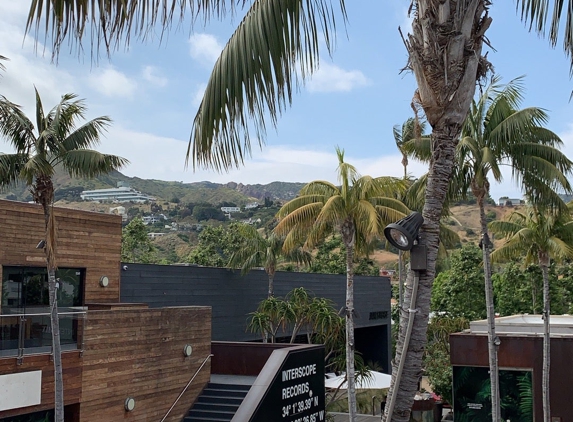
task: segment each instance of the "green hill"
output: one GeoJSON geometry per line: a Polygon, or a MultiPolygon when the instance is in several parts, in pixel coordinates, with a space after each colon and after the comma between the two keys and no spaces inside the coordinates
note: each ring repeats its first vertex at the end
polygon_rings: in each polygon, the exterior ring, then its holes
{"type": "MultiPolygon", "coordinates": [[[[251,185],[231,182],[226,184],[219,184],[206,181],[190,183],[144,179],[126,176],[119,172],[115,172],[93,179],[73,179],[63,172],[58,172],[53,177],[56,193],[56,200],[65,199],[69,201],[80,201],[80,191],[116,187],[118,182],[122,182],[139,191],[157,198],[158,202],[163,201],[186,203],[204,203],[219,204],[224,202],[233,203],[239,206],[255,201],[263,202],[265,198],[275,201],[283,201],[291,199],[296,196],[304,184],[300,183],[275,182],[265,185],[261,184],[251,185]]],[[[5,198],[23,201],[31,201],[31,195],[24,184],[18,184],[0,192],[0,198],[5,198]]]]}

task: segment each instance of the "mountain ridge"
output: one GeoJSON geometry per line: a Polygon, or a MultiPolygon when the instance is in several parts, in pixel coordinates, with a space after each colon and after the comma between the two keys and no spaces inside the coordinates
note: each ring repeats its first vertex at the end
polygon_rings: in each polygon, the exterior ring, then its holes
{"type": "MultiPolygon", "coordinates": [[[[91,179],[72,178],[63,171],[59,169],[53,176],[56,199],[79,200],[81,191],[116,187],[119,181],[143,193],[156,197],[158,201],[171,201],[176,200],[183,203],[199,203],[204,202],[216,205],[223,202],[234,203],[239,206],[243,206],[250,202],[257,201],[263,201],[267,198],[273,201],[288,201],[296,196],[305,183],[275,181],[268,184],[245,184],[238,182],[218,183],[207,181],[201,181],[185,183],[176,181],[166,181],[127,176],[117,171],[91,179]]],[[[0,198],[27,201],[31,200],[31,196],[27,188],[22,182],[11,186],[0,193],[0,198]]]]}

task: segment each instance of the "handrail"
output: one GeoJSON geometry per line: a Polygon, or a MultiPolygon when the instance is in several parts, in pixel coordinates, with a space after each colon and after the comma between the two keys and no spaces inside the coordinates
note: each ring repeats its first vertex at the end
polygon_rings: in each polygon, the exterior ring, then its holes
{"type": "Polygon", "coordinates": [[[161,420],[160,422],[164,422],[167,417],[187,390],[198,374],[210,358],[214,356],[213,354],[209,354],[203,361],[199,368],[197,370],[184,388],[183,390],[176,399],[175,401],[161,420]]]}
{"type": "MultiPolygon", "coordinates": [[[[37,318],[47,319],[51,317],[51,314],[42,312],[28,313],[24,312],[5,314],[0,314],[0,327],[18,325],[17,332],[15,332],[5,337],[3,332],[0,339],[9,341],[5,344],[3,341],[0,345],[0,351],[2,351],[2,357],[16,357],[18,366],[22,364],[25,355],[28,349],[31,350],[37,349],[36,353],[44,353],[44,351],[38,352],[38,350],[49,346],[52,350],[51,354],[53,354],[53,344],[47,344],[36,334],[29,332],[27,328],[28,324],[35,324],[37,318]],[[27,346],[27,340],[33,340],[34,343],[27,346]],[[40,340],[38,344],[34,342],[40,340]]],[[[58,318],[61,320],[81,320],[85,321],[87,316],[87,309],[82,307],[76,307],[77,311],[73,311],[67,310],[63,312],[58,312],[58,318]]],[[[81,346],[76,343],[76,347],[80,349],[80,357],[83,353],[84,345],[84,324],[79,325],[72,328],[72,344],[81,338],[81,346]]]]}
{"type": "MultiPolygon", "coordinates": [[[[22,313],[4,314],[0,314],[0,318],[20,317],[37,316],[48,316],[52,315],[48,312],[44,313],[22,313]]],[[[73,315],[80,315],[87,314],[87,311],[75,311],[73,312],[58,312],[59,317],[60,316],[73,315]]]]}

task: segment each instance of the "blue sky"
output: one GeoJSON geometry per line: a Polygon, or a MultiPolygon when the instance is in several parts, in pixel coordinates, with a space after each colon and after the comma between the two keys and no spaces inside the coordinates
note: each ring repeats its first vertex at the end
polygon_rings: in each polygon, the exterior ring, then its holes
{"type": "MultiPolygon", "coordinates": [[[[23,38],[28,2],[1,0],[0,5],[0,54],[10,58],[0,82],[0,94],[21,105],[31,114],[34,102],[33,87],[35,83],[41,94],[46,108],[51,108],[63,93],[72,92],[86,99],[90,117],[107,114],[115,121],[98,150],[127,157],[132,163],[122,171],[127,175],[143,178],[189,182],[208,180],[215,182],[267,183],[275,180],[303,182],[319,179],[334,180],[336,167],[335,145],[346,150],[346,161],[356,165],[362,174],[400,176],[403,172],[391,129],[411,116],[410,104],[415,88],[414,75],[400,72],[408,58],[397,28],[408,29],[407,9],[409,0],[364,0],[347,2],[349,22],[346,29],[340,24],[336,49],[331,58],[324,50],[319,71],[294,96],[292,106],[281,116],[276,130],[270,128],[263,151],[255,147],[252,156],[241,169],[222,174],[206,170],[184,169],[184,159],[193,119],[213,63],[242,17],[240,13],[232,19],[195,25],[191,32],[188,22],[162,42],[133,43],[129,48],[114,52],[110,60],[103,56],[96,65],[92,63],[87,42],[85,55],[79,57],[64,46],[57,66],[51,62],[50,50],[40,45],[36,53],[32,40],[23,38]]],[[[573,85],[569,77],[569,64],[560,46],[553,51],[546,41],[528,32],[516,14],[514,1],[498,0],[491,9],[493,24],[487,35],[496,52],[490,51],[488,57],[505,82],[525,74],[526,97],[523,106],[536,106],[546,108],[550,115],[549,128],[561,135],[568,155],[573,158],[573,105],[568,101],[573,85]]],[[[510,181],[509,172],[503,184],[491,186],[493,198],[504,195],[521,197],[520,188],[510,181]]],[[[428,169],[424,164],[411,162],[408,172],[417,177],[428,169]]],[[[8,153],[9,147],[0,139],[0,151],[8,153]]]]}

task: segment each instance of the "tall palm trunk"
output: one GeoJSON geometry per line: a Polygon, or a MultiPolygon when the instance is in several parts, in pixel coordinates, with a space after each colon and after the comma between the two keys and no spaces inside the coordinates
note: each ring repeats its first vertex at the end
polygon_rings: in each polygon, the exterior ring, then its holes
{"type": "Polygon", "coordinates": [[[498,422],[501,417],[499,386],[498,352],[499,344],[499,339],[496,335],[495,324],[495,316],[493,290],[493,286],[491,277],[490,242],[485,211],[484,200],[486,195],[489,191],[489,182],[485,179],[483,187],[472,183],[472,190],[477,199],[480,215],[481,235],[482,233],[481,243],[483,259],[487,320],[488,330],[488,350],[490,374],[492,413],[492,420],[498,422]]]}
{"type": "Polygon", "coordinates": [[[549,280],[548,270],[549,264],[549,258],[547,253],[543,252],[539,252],[538,257],[543,277],[543,299],[544,307],[543,312],[544,328],[543,351],[542,391],[543,417],[544,422],[551,422],[550,401],[550,303],[549,280]]]}
{"type": "Polygon", "coordinates": [[[52,338],[52,350],[54,366],[55,418],[55,422],[64,422],[64,399],[62,366],[59,322],[57,300],[57,282],[55,274],[57,266],[55,257],[56,241],[56,236],[55,217],[52,209],[54,189],[51,178],[47,176],[38,176],[36,180],[32,193],[35,202],[42,205],[45,223],[45,250],[48,280],[51,332],[52,338]]]}
{"type": "MultiPolygon", "coordinates": [[[[400,329],[393,366],[393,374],[397,373],[400,360],[405,359],[401,379],[397,380],[393,376],[388,396],[396,395],[392,416],[388,414],[388,403],[382,421],[399,421],[408,422],[414,397],[418,389],[418,382],[422,373],[422,358],[426,341],[426,334],[430,304],[431,290],[435,274],[435,266],[437,258],[439,241],[439,223],[453,165],[453,159],[455,151],[455,141],[461,129],[461,124],[453,133],[450,128],[445,127],[440,131],[434,129],[432,136],[436,148],[433,155],[433,164],[430,168],[426,193],[426,200],[423,211],[424,224],[419,236],[420,245],[425,245],[427,250],[427,270],[420,273],[416,302],[417,312],[411,313],[403,307],[400,311],[400,329]],[[408,349],[402,356],[403,347],[406,341],[406,335],[409,318],[414,318],[408,349]],[[396,382],[400,383],[399,388],[394,392],[396,382]]],[[[413,271],[408,271],[404,292],[403,303],[411,303],[414,277],[413,271]]]]}
{"type": "MultiPolygon", "coordinates": [[[[477,79],[485,74],[488,67],[487,60],[481,55],[484,35],[491,23],[487,10],[488,1],[484,0],[418,0],[413,3],[416,9],[411,32],[404,40],[410,57],[409,66],[415,74],[418,87],[414,100],[414,106],[421,105],[432,128],[432,158],[430,164],[423,212],[424,224],[420,232],[420,244],[427,247],[427,270],[421,274],[416,300],[418,311],[410,316],[414,318],[411,338],[404,357],[397,351],[392,370],[397,369],[400,359],[405,360],[402,378],[399,382],[399,388],[394,393],[394,386],[397,381],[393,375],[389,395],[396,394],[393,415],[385,414],[383,420],[402,421],[407,422],[422,370],[421,365],[425,344],[432,285],[434,281],[439,239],[439,224],[455,157],[455,149],[474,94],[477,79]]],[[[409,314],[401,310],[400,329],[397,347],[399,352],[404,345],[409,314]]],[[[404,302],[410,303],[414,273],[410,271],[407,278],[404,302]]]]}
{"type": "Polygon", "coordinates": [[[346,270],[347,276],[346,299],[346,371],[348,390],[349,422],[356,422],[357,409],[355,380],[355,365],[354,352],[355,348],[354,327],[354,304],[353,281],[354,272],[353,269],[353,261],[355,237],[355,228],[351,220],[347,219],[343,224],[341,228],[342,239],[346,249],[346,270]]]}

